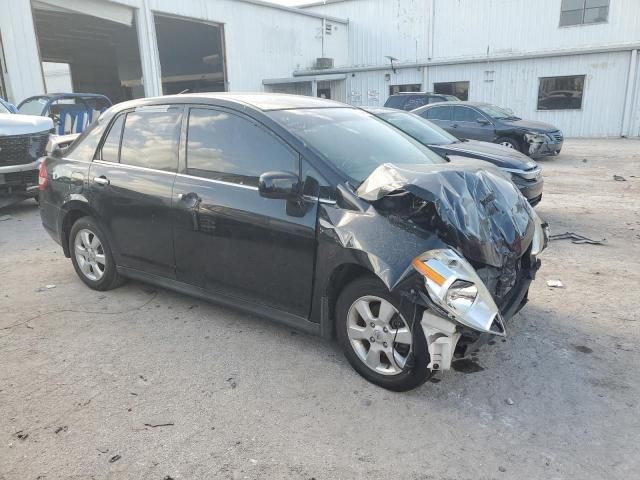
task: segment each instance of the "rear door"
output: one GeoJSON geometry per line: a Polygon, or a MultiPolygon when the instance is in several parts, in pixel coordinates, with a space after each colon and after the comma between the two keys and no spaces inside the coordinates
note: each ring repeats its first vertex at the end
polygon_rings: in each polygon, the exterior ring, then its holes
{"type": "Polygon", "coordinates": [[[91,205],[110,238],[118,265],[170,278],[175,278],[171,214],[172,190],[178,165],[178,152],[183,110],[183,106],[162,106],[144,107],[120,114],[112,121],[91,165],[89,177],[91,205]]]}
{"type": "Polygon", "coordinates": [[[494,126],[481,113],[472,108],[464,106],[454,106],[452,118],[453,120],[451,127],[456,132],[452,132],[456,137],[461,138],[487,141],[490,142],[494,140],[494,126]],[[480,120],[486,120],[485,124],[480,120]]]}
{"type": "Polygon", "coordinates": [[[181,151],[187,153],[174,187],[175,217],[174,232],[175,254],[178,280],[201,287],[209,292],[262,305],[304,317],[309,316],[316,245],[317,196],[299,204],[289,200],[267,199],[260,196],[257,188],[259,175],[268,171],[292,171],[299,175],[300,157],[285,142],[252,118],[231,110],[194,106],[189,113],[186,140],[181,151]]]}

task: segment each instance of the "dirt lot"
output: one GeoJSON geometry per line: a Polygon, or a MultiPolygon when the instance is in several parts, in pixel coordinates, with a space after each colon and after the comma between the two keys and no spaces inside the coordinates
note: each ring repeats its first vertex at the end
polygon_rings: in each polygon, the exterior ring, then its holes
{"type": "Polygon", "coordinates": [[[607,238],[606,246],[576,245],[566,240],[552,242],[530,295],[531,302],[508,326],[508,340],[483,348],[476,362],[468,362],[411,392],[397,395],[369,384],[352,371],[336,345],[242,313],[133,282],[107,294],[89,290],[77,279],[71,264],[41,228],[37,207],[29,202],[1,212],[12,217],[0,222],[0,479],[161,479],[248,478],[346,479],[357,478],[474,479],[631,479],[640,476],[638,441],[640,437],[640,353],[640,141],[628,140],[569,140],[561,156],[543,161],[546,183],[545,197],[537,210],[557,234],[570,230],[593,238],[607,238]],[[546,280],[561,280],[565,288],[549,288],[546,280]],[[615,181],[614,173],[627,181],[615,181]]]}

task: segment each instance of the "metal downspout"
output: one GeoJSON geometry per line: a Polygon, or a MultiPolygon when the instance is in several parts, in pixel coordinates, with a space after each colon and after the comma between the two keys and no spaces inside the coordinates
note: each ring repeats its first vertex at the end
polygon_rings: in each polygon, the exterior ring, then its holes
{"type": "Polygon", "coordinates": [[[621,132],[621,137],[633,136],[633,132],[631,132],[632,124],[632,114],[636,96],[637,84],[638,49],[635,49],[631,51],[630,63],[626,89],[621,132]]]}

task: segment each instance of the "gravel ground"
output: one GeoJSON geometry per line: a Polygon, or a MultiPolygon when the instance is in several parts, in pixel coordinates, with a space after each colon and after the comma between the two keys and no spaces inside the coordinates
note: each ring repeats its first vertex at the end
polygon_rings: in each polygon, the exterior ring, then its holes
{"type": "Polygon", "coordinates": [[[354,373],[334,343],[301,334],[259,318],[134,282],[108,293],[92,292],[77,278],[71,264],[41,227],[37,207],[30,202],[0,211],[0,479],[169,479],[250,478],[345,479],[360,478],[445,479],[638,479],[640,424],[640,356],[638,352],[640,307],[640,140],[567,140],[561,156],[541,161],[547,184],[539,212],[556,233],[570,231],[606,241],[606,246],[576,245],[567,240],[553,242],[543,258],[543,267],[530,293],[530,304],[508,324],[508,340],[483,348],[476,359],[462,364],[409,393],[395,394],[373,386],[354,373]],[[549,288],[546,280],[561,280],[565,288],[549,288]]]}

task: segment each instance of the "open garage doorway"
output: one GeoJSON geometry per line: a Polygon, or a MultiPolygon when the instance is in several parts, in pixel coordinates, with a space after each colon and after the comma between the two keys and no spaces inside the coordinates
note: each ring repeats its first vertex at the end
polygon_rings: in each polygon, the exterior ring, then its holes
{"type": "Polygon", "coordinates": [[[91,1],[62,3],[58,0],[32,1],[33,14],[43,71],[47,85],[60,85],[61,81],[53,82],[53,75],[60,75],[60,67],[52,71],[52,66],[68,65],[69,72],[68,81],[75,93],[98,93],[109,97],[113,103],[144,96],[140,58],[135,21],[132,9],[114,4],[91,1]],[[70,8],[74,5],[78,5],[78,10],[70,8]]]}
{"type": "Polygon", "coordinates": [[[217,92],[226,91],[226,83],[224,45],[224,34],[222,25],[214,24],[193,20],[156,14],[154,18],[162,75],[163,94],[176,94],[182,92],[217,92]]]}

